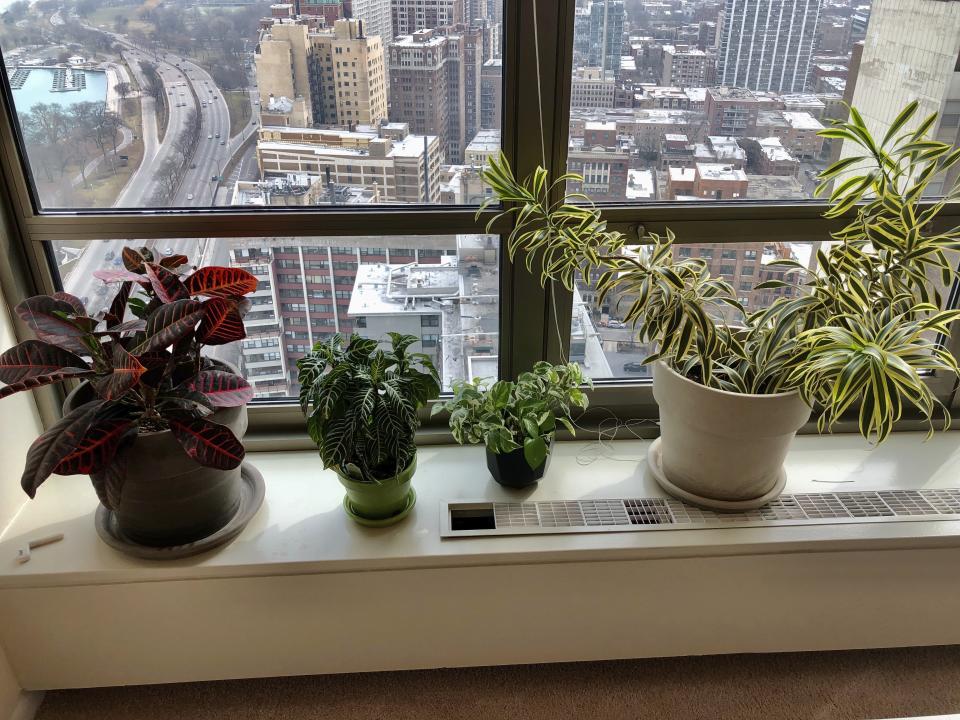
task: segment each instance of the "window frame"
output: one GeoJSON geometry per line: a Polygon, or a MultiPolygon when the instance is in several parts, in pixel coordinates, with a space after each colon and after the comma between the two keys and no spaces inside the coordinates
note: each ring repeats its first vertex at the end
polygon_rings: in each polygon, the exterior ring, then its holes
{"type": "MultiPolygon", "coordinates": [[[[251,210],[229,208],[122,210],[38,210],[29,187],[29,170],[19,130],[11,121],[12,98],[8,84],[3,82],[0,103],[0,249],[10,261],[0,268],[4,297],[10,308],[29,295],[57,291],[49,241],[89,242],[107,239],[133,240],[198,238],[404,235],[440,235],[483,232],[498,210],[463,206],[418,205],[381,207],[350,211],[323,208],[251,210]]],[[[521,177],[542,163],[554,175],[566,172],[572,84],[575,0],[504,0],[502,150],[521,177]],[[529,140],[542,136],[542,144],[529,140]]],[[[646,232],[664,233],[669,226],[683,245],[765,241],[774,236],[781,242],[807,242],[839,229],[850,216],[829,220],[822,218],[827,205],[821,201],[775,202],[740,200],[697,203],[598,203],[610,227],[638,238],[646,232]]],[[[561,363],[569,352],[573,293],[551,282],[542,287],[536,264],[530,272],[523,263],[510,264],[502,247],[500,277],[500,378],[512,378],[540,359],[561,363]]],[[[251,403],[249,444],[255,449],[283,449],[306,446],[302,418],[295,402],[270,400],[251,403]]],[[[649,381],[624,378],[598,381],[591,393],[592,410],[584,420],[587,424],[614,416],[654,420],[658,413],[649,381]]],[[[59,417],[63,390],[48,386],[34,391],[42,421],[48,426],[59,417]]],[[[937,397],[952,409],[960,408],[956,380],[934,375],[928,380],[937,397]]],[[[419,437],[425,443],[451,441],[441,421],[427,422],[419,437]]],[[[960,223],[960,203],[952,203],[944,209],[936,224],[946,227],[960,223]]],[[[947,343],[954,355],[960,354],[960,333],[947,343]]],[[[502,237],[508,225],[498,221],[491,229],[502,237]]],[[[14,318],[19,338],[30,337],[18,319],[14,318]]]]}

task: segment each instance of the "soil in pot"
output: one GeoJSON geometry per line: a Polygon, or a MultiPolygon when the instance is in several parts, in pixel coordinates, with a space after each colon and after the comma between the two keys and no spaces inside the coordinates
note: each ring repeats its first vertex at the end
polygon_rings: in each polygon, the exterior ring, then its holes
{"type": "Polygon", "coordinates": [[[552,445],[549,445],[546,457],[541,465],[536,468],[531,468],[527,462],[522,448],[507,453],[497,454],[486,448],[486,460],[488,469],[496,482],[505,487],[517,489],[528,487],[536,484],[544,475],[550,463],[552,445]]]}
{"type": "Polygon", "coordinates": [[[338,478],[347,491],[344,501],[344,510],[353,520],[363,525],[376,527],[390,525],[400,521],[409,514],[416,502],[416,494],[412,487],[411,481],[416,470],[417,460],[415,455],[413,460],[404,471],[393,477],[377,482],[361,482],[337,472],[338,478]]]}

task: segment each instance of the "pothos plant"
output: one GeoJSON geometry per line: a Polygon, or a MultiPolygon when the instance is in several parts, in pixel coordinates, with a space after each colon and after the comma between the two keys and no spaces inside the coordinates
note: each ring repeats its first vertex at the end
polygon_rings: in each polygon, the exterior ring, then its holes
{"type": "Polygon", "coordinates": [[[390,333],[391,348],[380,350],[378,341],[353,334],[345,347],[342,335],[336,334],[327,342],[318,342],[309,354],[298,361],[301,407],[307,418],[307,427],[311,438],[317,445],[325,468],[332,468],[342,476],[361,482],[377,483],[399,474],[409,466],[416,454],[415,435],[420,423],[418,412],[428,401],[437,397],[440,390],[438,373],[427,354],[408,352],[408,348],[420,339],[414,336],[390,333]]]}
{"type": "Polygon", "coordinates": [[[493,382],[483,379],[453,382],[453,399],[434,405],[433,414],[445,411],[450,413],[449,423],[455,440],[461,444],[483,443],[490,452],[500,455],[522,449],[527,464],[534,470],[546,460],[559,421],[571,434],[575,433],[570,417],[573,408],[587,408],[588,400],[580,386],[590,383],[577,364],[552,365],[547,362],[538,362],[531,371],[520,374],[516,382],[504,381],[493,382]]]}
{"type": "Polygon", "coordinates": [[[31,499],[50,474],[88,474],[104,506],[118,508],[132,445],[140,433],[169,430],[187,454],[202,465],[222,469],[237,468],[244,456],[244,447],[229,429],[208,419],[219,408],[243,405],[253,397],[253,390],[243,378],[203,357],[204,346],[226,344],[245,337],[242,319],[250,302],[242,297],[256,289],[257,278],[240,268],[208,267],[182,274],[189,260],[181,254],[157,259],[148,248],[123,248],[124,269],[94,272],[98,280],[119,286],[106,311],[91,315],[78,298],[64,292],[27,298],[16,307],[17,314],[36,336],[0,354],[0,397],[67,380],[84,379],[90,384],[88,393],[30,446],[20,484],[31,499]]]}
{"type": "Polygon", "coordinates": [[[661,360],[686,377],[711,388],[740,393],[773,393],[797,390],[809,405],[819,408],[818,429],[830,430],[845,412],[856,409],[861,434],[882,443],[907,405],[916,409],[933,431],[933,416],[939,408],[948,426],[949,415],[924,381],[925,371],[958,374],[957,362],[937,339],[947,335],[960,310],[943,310],[941,286],[949,288],[954,281],[960,228],[941,230],[933,223],[944,206],[960,194],[956,184],[935,202],[921,202],[933,179],[942,179],[960,162],[960,151],[926,136],[936,119],[935,113],[907,130],[919,107],[915,101],[903,109],[879,141],[871,135],[858,111],[851,107],[849,121],[835,121],[819,135],[841,142],[854,151],[822,172],[817,194],[830,193],[826,218],[851,218],[817,253],[810,268],[789,257],[767,265],[783,271],[785,279],[759,283],[754,289],[792,288],[768,307],[748,313],[727,281],[712,277],[703,259],[675,257],[673,233],[649,234],[635,240],[608,228],[599,211],[583,193],[566,193],[566,183],[583,179],[570,173],[551,181],[542,167],[520,182],[502,156],[491,160],[484,176],[497,195],[488,202],[504,201],[506,208],[492,219],[490,225],[505,217],[514,221],[506,242],[510,259],[523,255],[529,269],[539,260],[541,283],[556,280],[571,290],[577,274],[599,270],[598,301],[615,296],[628,305],[624,319],[634,325],[642,341],[655,343],[655,351],[645,361],[661,360]]]}

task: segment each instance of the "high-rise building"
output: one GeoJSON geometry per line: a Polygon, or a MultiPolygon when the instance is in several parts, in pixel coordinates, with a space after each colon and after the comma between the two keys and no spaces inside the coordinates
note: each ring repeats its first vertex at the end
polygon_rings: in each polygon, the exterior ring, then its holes
{"type": "Polygon", "coordinates": [[[387,118],[387,91],[383,45],[379,36],[367,34],[363,19],[344,19],[336,21],[333,30],[320,31],[309,36],[311,46],[310,73],[313,119],[316,125],[341,125],[374,124],[387,118]]]}
{"type": "Polygon", "coordinates": [[[392,0],[393,38],[415,34],[418,30],[434,29],[464,21],[464,0],[392,0]]]}
{"type": "Polygon", "coordinates": [[[295,10],[297,15],[323,16],[326,26],[332,27],[336,20],[346,17],[349,6],[349,1],[344,3],[344,0],[296,0],[295,5],[295,10]]]}
{"type": "MultiPolygon", "coordinates": [[[[920,108],[906,129],[914,128],[931,113],[940,113],[929,133],[934,139],[956,145],[960,140],[960,65],[960,3],[928,0],[877,0],[873,5],[856,80],[852,103],[860,112],[868,128],[875,137],[882,137],[899,112],[911,101],[918,100],[920,108]]],[[[933,194],[940,194],[944,184],[936,181],[928,189],[933,194]]],[[[849,155],[861,151],[845,145],[842,155],[849,155]]]]}
{"type": "Polygon", "coordinates": [[[338,19],[332,28],[314,29],[308,19],[274,19],[273,23],[262,32],[255,56],[258,89],[263,103],[261,111],[269,115],[269,124],[303,127],[318,125],[341,125],[374,124],[387,118],[387,89],[385,73],[384,48],[379,36],[367,34],[362,19],[338,19]]]}
{"type": "Polygon", "coordinates": [[[662,68],[660,82],[660,86],[693,87],[705,87],[713,84],[715,71],[715,56],[702,50],[685,45],[664,45],[663,50],[662,68]]]}
{"type": "MultiPolygon", "coordinates": [[[[362,329],[363,319],[354,317],[349,312],[357,278],[366,266],[374,264],[437,266],[445,255],[457,255],[456,241],[450,236],[426,237],[352,237],[348,246],[337,246],[338,238],[258,238],[231,241],[230,265],[247,269],[259,279],[257,291],[250,296],[252,305],[244,320],[247,337],[242,341],[240,363],[246,377],[259,397],[296,395],[298,389],[296,361],[304,356],[315,342],[329,340],[335,332],[346,334],[362,329]]],[[[421,337],[430,339],[427,325],[421,337]]],[[[495,311],[489,314],[496,320],[495,311]]]]}
{"type": "Polygon", "coordinates": [[[717,67],[717,83],[724,86],[776,92],[801,92],[806,88],[808,71],[816,37],[822,0],[727,0],[722,15],[717,67]]]}
{"type": "Polygon", "coordinates": [[[481,69],[481,113],[480,124],[483,129],[500,129],[502,120],[502,59],[488,59],[481,69]]]}
{"type": "Polygon", "coordinates": [[[624,41],[624,3],[620,0],[593,0],[589,6],[589,47],[587,63],[591,66],[599,67],[604,71],[619,71],[624,41]]]}
{"type": "MultiPolygon", "coordinates": [[[[313,122],[308,58],[310,54],[309,29],[307,24],[288,19],[275,18],[272,23],[261,33],[255,54],[256,77],[262,111],[268,108],[278,116],[284,115],[283,124],[301,127],[311,126],[313,122]]],[[[281,123],[278,118],[274,123],[281,123]]]]}
{"type": "Polygon", "coordinates": [[[353,0],[351,6],[351,17],[363,21],[364,33],[369,36],[379,36],[385,49],[393,39],[393,26],[390,0],[353,0]]]}
{"type": "Polygon", "coordinates": [[[408,123],[413,133],[440,136],[444,147],[446,163],[462,163],[463,149],[481,126],[481,82],[483,37],[480,29],[459,24],[439,29],[418,31],[412,35],[397,37],[389,49],[391,120],[408,123]]]}

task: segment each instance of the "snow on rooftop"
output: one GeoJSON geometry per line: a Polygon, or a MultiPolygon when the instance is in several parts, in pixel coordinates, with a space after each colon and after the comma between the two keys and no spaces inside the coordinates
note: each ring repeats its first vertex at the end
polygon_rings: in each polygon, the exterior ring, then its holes
{"type": "Polygon", "coordinates": [[[628,173],[626,192],[626,196],[627,200],[655,199],[655,184],[653,174],[651,170],[638,170],[630,169],[628,173]]]}
{"type": "Polygon", "coordinates": [[[702,179],[736,181],[746,181],[747,177],[744,171],[722,163],[697,163],[696,167],[696,171],[702,179]]]}
{"type": "Polygon", "coordinates": [[[814,130],[818,131],[824,129],[822,123],[807,112],[799,112],[783,111],[782,115],[784,119],[792,128],[800,130],[814,130]]]}
{"type": "Polygon", "coordinates": [[[690,183],[694,182],[695,178],[695,170],[692,168],[685,168],[669,167],[669,178],[671,183],[685,182],[690,183]]]}

